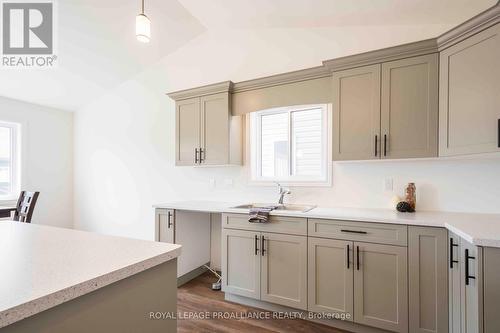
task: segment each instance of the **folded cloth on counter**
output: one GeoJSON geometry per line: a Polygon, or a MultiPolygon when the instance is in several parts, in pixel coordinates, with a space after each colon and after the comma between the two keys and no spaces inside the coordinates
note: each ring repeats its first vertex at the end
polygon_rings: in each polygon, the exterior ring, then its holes
{"type": "Polygon", "coordinates": [[[268,206],[266,207],[259,207],[251,208],[249,212],[249,217],[248,221],[251,223],[268,223],[269,217],[269,213],[273,210],[277,208],[277,206],[268,206]]]}

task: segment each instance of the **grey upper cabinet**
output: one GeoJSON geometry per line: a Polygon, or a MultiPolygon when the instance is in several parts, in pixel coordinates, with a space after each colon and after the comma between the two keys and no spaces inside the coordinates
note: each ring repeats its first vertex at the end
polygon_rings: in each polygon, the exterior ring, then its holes
{"type": "Polygon", "coordinates": [[[477,153],[500,152],[500,53],[500,24],[497,24],[442,51],[440,57],[440,124],[439,128],[440,156],[446,156],[477,153]]]}
{"type": "Polygon", "coordinates": [[[333,156],[334,160],[376,159],[380,158],[380,65],[374,65],[340,71],[333,73],[333,82],[334,96],[333,100],[334,126],[334,147],[333,156]]]}
{"type": "Polygon", "coordinates": [[[358,242],[354,242],[355,257],[354,280],[354,322],[396,332],[408,332],[408,286],[407,263],[407,248],[405,247],[358,242]]]}
{"type": "Polygon", "coordinates": [[[176,165],[191,165],[195,164],[195,154],[198,154],[197,150],[200,146],[200,103],[199,98],[193,98],[176,102],[176,165]]]}
{"type": "Polygon", "coordinates": [[[221,93],[213,95],[200,97],[201,124],[201,131],[200,160],[202,164],[209,165],[218,165],[229,164],[229,149],[230,113],[229,94],[225,93],[221,93]]]}
{"type": "Polygon", "coordinates": [[[448,255],[448,235],[447,230],[443,228],[421,227],[408,226],[408,256],[409,278],[409,333],[448,333],[448,261],[447,253],[448,255]]]}
{"type": "Polygon", "coordinates": [[[353,256],[353,242],[347,241],[309,237],[308,242],[308,310],[321,313],[348,314],[345,319],[352,322],[353,306],[353,256]]]}
{"type": "Polygon", "coordinates": [[[176,101],[176,165],[180,166],[226,165],[236,165],[242,163],[242,116],[231,116],[230,82],[224,82],[219,84],[168,94],[176,101]]]}
{"type": "Polygon", "coordinates": [[[434,157],[438,155],[438,54],[432,54],[382,63],[381,123],[382,158],[407,158],[434,157]]]}
{"type": "Polygon", "coordinates": [[[438,54],[433,54],[407,58],[379,64],[340,71],[333,73],[334,105],[334,145],[333,160],[357,160],[432,157],[438,155],[438,54]]]}

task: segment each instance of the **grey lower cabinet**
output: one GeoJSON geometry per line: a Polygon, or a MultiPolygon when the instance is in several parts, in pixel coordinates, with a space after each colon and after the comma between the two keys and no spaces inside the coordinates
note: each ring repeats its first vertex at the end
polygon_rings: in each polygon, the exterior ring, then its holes
{"type": "Polygon", "coordinates": [[[399,246],[354,242],[355,257],[354,280],[354,322],[397,332],[408,332],[408,301],[407,248],[399,246]]]}
{"type": "Polygon", "coordinates": [[[483,332],[483,282],[482,273],[483,269],[482,248],[473,245],[465,240],[450,232],[449,235],[449,295],[450,299],[449,322],[451,333],[479,333],[483,332]]]}
{"type": "Polygon", "coordinates": [[[334,102],[333,106],[334,120],[334,143],[333,160],[358,160],[433,157],[438,156],[438,53],[427,55],[412,57],[384,63],[340,71],[333,73],[334,102]]]}
{"type": "Polygon", "coordinates": [[[399,246],[309,237],[309,311],[327,313],[350,314],[345,318],[356,323],[397,332],[408,332],[408,322],[407,247],[399,246]]]}
{"type": "Polygon", "coordinates": [[[222,290],[229,293],[248,297],[300,309],[307,310],[307,237],[303,236],[230,229],[223,229],[222,236],[222,290]]]}
{"type": "Polygon", "coordinates": [[[346,320],[351,321],[354,308],[353,263],[352,257],[353,253],[353,242],[349,241],[309,237],[308,242],[308,310],[321,313],[345,314],[346,320]]]}
{"type": "Polygon", "coordinates": [[[500,24],[496,24],[442,51],[440,55],[440,124],[439,128],[440,156],[447,156],[477,153],[500,152],[500,93],[500,24]]]}
{"type": "Polygon", "coordinates": [[[156,223],[155,223],[157,230],[157,237],[158,241],[162,242],[171,243],[175,243],[175,211],[172,209],[156,209],[155,213],[155,217],[156,223]]]}
{"type": "Polygon", "coordinates": [[[445,228],[422,227],[408,226],[408,233],[409,306],[409,333],[444,333],[448,332],[448,232],[445,228]]]}

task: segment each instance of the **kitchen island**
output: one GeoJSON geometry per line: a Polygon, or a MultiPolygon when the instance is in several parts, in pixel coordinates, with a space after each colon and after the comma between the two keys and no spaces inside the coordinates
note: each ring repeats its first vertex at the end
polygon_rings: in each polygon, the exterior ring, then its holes
{"type": "Polygon", "coordinates": [[[151,314],[157,312],[176,313],[176,278],[177,260],[182,246],[171,244],[109,236],[93,233],[3,220],[0,224],[0,256],[1,260],[0,289],[0,333],[23,332],[131,332],[136,331],[159,332],[176,332],[176,319],[153,320],[151,314]]]}

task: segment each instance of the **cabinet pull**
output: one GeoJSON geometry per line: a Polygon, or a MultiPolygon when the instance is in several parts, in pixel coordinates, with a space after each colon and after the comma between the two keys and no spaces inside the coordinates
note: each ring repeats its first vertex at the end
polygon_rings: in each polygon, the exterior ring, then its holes
{"type": "Polygon", "coordinates": [[[374,148],[375,152],[375,156],[378,156],[378,135],[375,135],[375,150],[374,148]]]}
{"type": "Polygon", "coordinates": [[[172,227],[173,223],[171,221],[172,215],[170,211],[168,211],[167,214],[167,227],[170,229],[172,227]]]}
{"type": "Polygon", "coordinates": [[[387,156],[387,136],[388,135],[384,134],[384,156],[387,156]]]}
{"type": "Polygon", "coordinates": [[[264,236],[261,236],[261,255],[264,256],[266,251],[265,248],[265,240],[264,236]]]}
{"type": "Polygon", "coordinates": [[[470,271],[469,264],[469,260],[472,259],[476,259],[475,257],[471,256],[469,256],[469,250],[467,249],[465,249],[465,284],[468,285],[469,285],[469,279],[475,279],[475,276],[473,276],[469,275],[469,269],[470,271]]]}
{"type": "Polygon", "coordinates": [[[199,161],[200,163],[204,162],[205,158],[205,149],[201,148],[199,150],[199,161]]]}
{"type": "Polygon", "coordinates": [[[359,246],[356,246],[356,254],[357,268],[355,269],[359,270],[360,268],[360,262],[359,255],[360,249],[359,251],[359,246]]]}
{"type": "Polygon", "coordinates": [[[498,136],[498,140],[497,145],[499,149],[500,147],[500,119],[498,119],[498,126],[497,130],[498,136]]]}
{"type": "Polygon", "coordinates": [[[348,243],[347,246],[347,269],[350,269],[350,247],[348,243]]]}
{"type": "Polygon", "coordinates": [[[367,232],[366,231],[352,230],[345,229],[341,229],[341,232],[350,233],[363,234],[367,234],[367,232]]]}
{"type": "Polygon", "coordinates": [[[258,235],[255,235],[255,239],[254,237],[255,243],[254,242],[255,251],[255,255],[258,255],[259,250],[258,247],[258,235]]]}
{"type": "Polygon", "coordinates": [[[195,164],[197,164],[199,160],[198,159],[198,148],[195,148],[195,164]]]}
{"type": "Polygon", "coordinates": [[[453,238],[450,238],[449,248],[450,254],[450,268],[453,268],[453,265],[454,263],[458,263],[458,260],[454,260],[453,257],[453,247],[458,247],[458,244],[454,244],[453,242],[453,238]]]}

